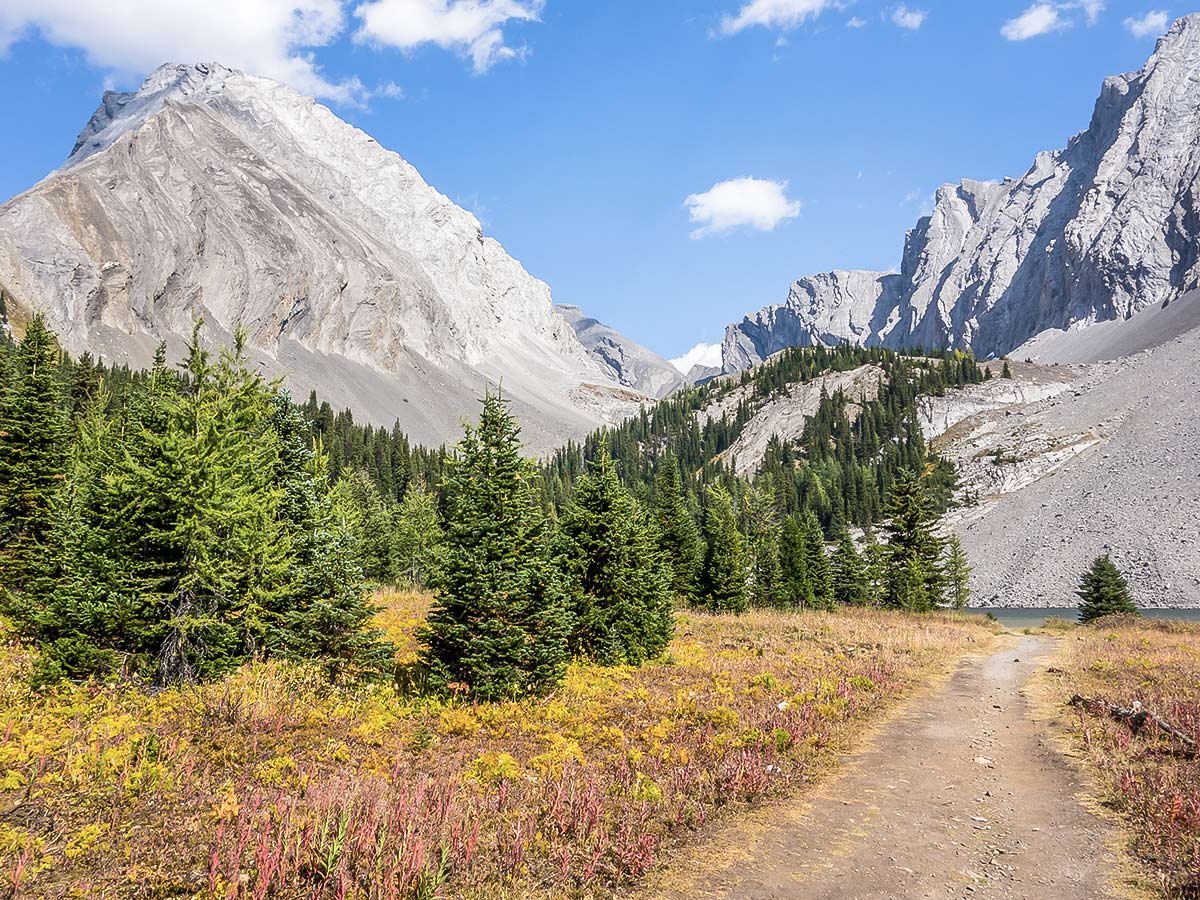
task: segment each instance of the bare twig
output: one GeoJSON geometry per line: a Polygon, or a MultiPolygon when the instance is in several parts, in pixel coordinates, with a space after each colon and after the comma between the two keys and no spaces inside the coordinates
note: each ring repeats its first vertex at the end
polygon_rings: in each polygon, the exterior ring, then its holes
{"type": "Polygon", "coordinates": [[[1135,701],[1130,708],[1125,708],[1109,703],[1101,698],[1086,698],[1076,694],[1068,702],[1069,706],[1082,708],[1092,714],[1106,714],[1112,719],[1127,726],[1136,737],[1148,725],[1153,725],[1157,730],[1182,744],[1182,748],[1177,754],[1188,759],[1195,759],[1200,751],[1196,740],[1163,718],[1143,708],[1140,701],[1135,701]]]}

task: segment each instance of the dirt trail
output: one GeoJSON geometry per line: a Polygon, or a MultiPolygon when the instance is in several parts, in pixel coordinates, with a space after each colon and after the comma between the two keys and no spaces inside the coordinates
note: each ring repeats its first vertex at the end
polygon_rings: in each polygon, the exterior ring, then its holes
{"type": "Polygon", "coordinates": [[[1054,649],[1051,638],[1007,636],[999,652],[965,661],[941,687],[915,700],[846,765],[845,773],[805,802],[782,804],[728,828],[716,837],[717,854],[688,859],[668,874],[659,897],[674,900],[885,900],[979,898],[1035,900],[1097,900],[1111,896],[1107,850],[1113,837],[1111,830],[1080,803],[1081,785],[1071,766],[1052,746],[1045,726],[1037,725],[1023,689],[1054,649]]]}

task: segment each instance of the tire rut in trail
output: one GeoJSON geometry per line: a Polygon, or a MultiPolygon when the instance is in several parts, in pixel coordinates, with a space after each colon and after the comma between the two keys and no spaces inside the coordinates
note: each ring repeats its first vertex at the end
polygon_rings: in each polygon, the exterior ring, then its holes
{"type": "Polygon", "coordinates": [[[879,731],[868,747],[847,761],[844,773],[812,797],[771,807],[743,822],[730,824],[705,844],[722,849],[717,859],[692,854],[663,875],[657,900],[986,900],[1097,900],[1114,897],[1108,850],[1114,839],[1113,829],[1082,806],[1080,777],[1053,746],[1051,732],[1035,722],[1024,688],[1055,648],[1051,639],[1024,636],[1007,639],[997,653],[964,661],[943,686],[918,698],[879,731]]]}

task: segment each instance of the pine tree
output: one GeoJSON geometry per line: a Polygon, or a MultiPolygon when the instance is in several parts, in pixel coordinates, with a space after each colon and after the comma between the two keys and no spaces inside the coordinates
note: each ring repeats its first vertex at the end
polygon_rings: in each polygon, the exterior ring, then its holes
{"type": "Polygon", "coordinates": [[[750,578],[749,599],[750,605],[760,608],[779,607],[783,605],[782,575],[779,557],[779,533],[776,498],[769,481],[760,479],[743,496],[743,528],[750,557],[750,578]]]}
{"type": "Polygon", "coordinates": [[[464,683],[481,700],[508,697],[549,689],[560,680],[568,660],[567,640],[572,626],[564,588],[550,559],[545,518],[533,492],[534,467],[520,456],[519,428],[499,394],[487,394],[478,426],[468,426],[448,469],[444,486],[447,494],[447,532],[444,562],[434,583],[437,598],[421,637],[421,659],[435,688],[464,683]]]}
{"type": "Polygon", "coordinates": [[[396,547],[393,530],[393,517],[375,481],[362,468],[345,468],[333,487],[332,502],[336,516],[352,534],[358,555],[358,562],[366,579],[377,584],[394,581],[398,578],[398,563],[394,555],[396,547]]]}
{"type": "Polygon", "coordinates": [[[921,478],[905,470],[893,487],[887,511],[889,518],[887,529],[889,537],[887,548],[888,570],[885,602],[889,607],[919,612],[931,610],[942,594],[943,579],[941,570],[942,540],[933,529],[937,518],[921,478]],[[919,574],[923,582],[918,586],[911,582],[919,574]]]}
{"type": "Polygon", "coordinates": [[[780,544],[781,587],[785,606],[802,608],[811,605],[813,592],[808,573],[806,545],[804,531],[795,517],[788,517],[781,531],[780,544]]]}
{"type": "Polygon", "coordinates": [[[685,498],[678,463],[674,455],[668,451],[659,461],[654,480],[654,517],[658,528],[659,545],[671,568],[673,590],[676,596],[690,602],[695,602],[700,574],[704,559],[704,542],[685,498]]]}
{"type": "Polygon", "coordinates": [[[708,488],[705,498],[704,530],[707,548],[701,586],[703,601],[715,612],[740,614],[748,609],[747,590],[747,565],[743,539],[737,526],[737,519],[729,492],[718,483],[708,488]]]}
{"type": "Polygon", "coordinates": [[[0,404],[0,609],[17,602],[16,593],[29,589],[36,592],[45,588],[38,583],[53,576],[60,557],[51,545],[54,522],[54,502],[63,482],[71,442],[63,388],[58,378],[59,350],[55,339],[40,315],[32,320],[17,350],[14,370],[7,376],[10,382],[0,404]]]}
{"type": "Polygon", "coordinates": [[[833,573],[827,553],[824,535],[816,515],[810,511],[804,515],[802,526],[804,537],[806,569],[811,590],[810,604],[813,608],[828,610],[834,608],[834,594],[833,573]]]}
{"type": "Polygon", "coordinates": [[[960,540],[957,535],[953,535],[947,540],[945,561],[946,599],[951,608],[962,610],[966,608],[971,597],[970,582],[971,567],[960,540]]]}
{"type": "Polygon", "coordinates": [[[395,649],[383,641],[371,622],[377,608],[368,600],[357,541],[345,518],[339,515],[335,496],[328,487],[328,459],[322,448],[305,440],[308,423],[284,392],[274,397],[274,411],[268,423],[280,442],[275,481],[283,491],[278,515],[290,538],[293,553],[290,591],[268,640],[273,648],[296,660],[320,660],[330,681],[373,676],[388,670],[395,649]]]}
{"type": "Polygon", "coordinates": [[[394,552],[397,577],[402,584],[413,590],[424,589],[435,577],[443,545],[443,531],[434,495],[421,484],[414,481],[408,485],[394,515],[394,552]]]}
{"type": "Polygon", "coordinates": [[[567,579],[573,607],[574,628],[571,639],[572,651],[606,665],[638,665],[663,653],[673,632],[672,572],[658,548],[658,533],[649,516],[620,482],[606,440],[602,442],[589,471],[577,482],[574,494],[560,522],[558,559],[567,579]]]}
{"type": "Polygon", "coordinates": [[[1127,581],[1107,553],[1095,560],[1087,573],[1082,577],[1077,595],[1080,599],[1080,622],[1086,624],[1106,616],[1123,614],[1138,615],[1139,611],[1133,600],[1127,581]]]}
{"type": "Polygon", "coordinates": [[[1005,379],[1010,379],[1013,377],[1008,360],[1004,359],[1002,368],[1001,377],[1005,379]]]}
{"type": "Polygon", "coordinates": [[[843,534],[832,560],[835,601],[843,605],[868,605],[871,595],[867,567],[848,531],[843,534]]]}
{"type": "Polygon", "coordinates": [[[868,531],[862,551],[867,587],[867,605],[874,606],[879,606],[883,604],[886,592],[887,580],[887,551],[885,546],[879,542],[873,531],[868,531]]]}

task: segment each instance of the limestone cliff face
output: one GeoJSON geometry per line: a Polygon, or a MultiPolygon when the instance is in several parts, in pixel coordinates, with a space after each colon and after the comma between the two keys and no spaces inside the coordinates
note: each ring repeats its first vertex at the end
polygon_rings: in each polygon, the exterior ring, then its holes
{"type": "Polygon", "coordinates": [[[592,356],[609,374],[623,385],[655,398],[665,397],[686,383],[686,379],[667,361],[657,354],[586,314],[578,307],[571,305],[559,305],[556,310],[572,327],[576,335],[592,356]]]}
{"type": "Polygon", "coordinates": [[[135,93],[107,93],[62,168],[0,208],[0,288],[24,312],[43,311],[68,348],[141,364],[160,338],[177,345],[201,315],[212,339],[224,339],[239,323],[247,330],[252,351],[266,368],[286,375],[296,392],[312,390],[383,423],[397,417],[418,441],[452,441],[487,383],[500,381],[524,420],[531,445],[542,450],[631,410],[634,399],[609,370],[598,364],[553,306],[549,289],[482,232],[479,220],[428,185],[410,164],[314,101],[279,83],[211,64],[162,66],[135,93]]]}
{"type": "Polygon", "coordinates": [[[997,182],[965,181],[939,189],[933,212],[907,234],[900,273],[836,272],[797,280],[784,304],[768,307],[728,327],[723,347],[726,372],[747,367],[788,346],[847,341],[888,346],[971,347],[981,357],[1004,354],[1047,329],[1081,328],[1096,322],[1127,318],[1147,307],[1171,302],[1200,283],[1200,209],[1197,194],[1200,171],[1200,14],[1178,19],[1141,71],[1106,79],[1089,126],[1062,150],[1040,154],[1024,177],[997,182]]]}

